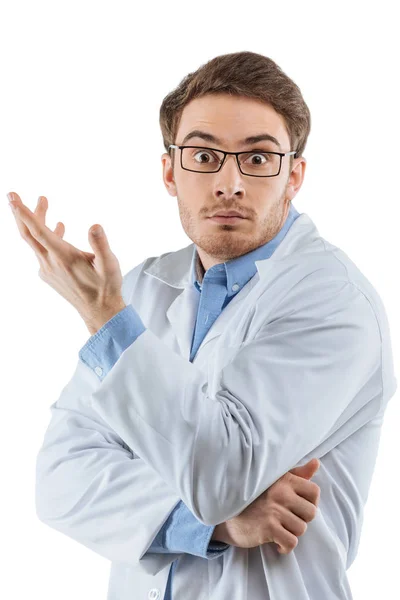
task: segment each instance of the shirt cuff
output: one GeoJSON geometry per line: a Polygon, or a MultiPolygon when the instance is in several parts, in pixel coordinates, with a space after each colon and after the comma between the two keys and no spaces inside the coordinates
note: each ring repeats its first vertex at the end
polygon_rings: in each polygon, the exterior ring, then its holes
{"type": "Polygon", "coordinates": [[[107,374],[120,357],[124,350],[134,342],[140,334],[144,332],[146,328],[137,312],[131,304],[129,304],[115,315],[108,321],[92,336],[89,339],[79,352],[79,358],[90,368],[94,371],[101,381],[102,381],[107,374]]]}
{"type": "MultiPolygon", "coordinates": [[[[206,558],[210,558],[210,559],[214,558],[218,556],[228,549],[230,545],[222,542],[214,541],[210,541],[214,531],[215,527],[216,526],[212,526],[210,533],[209,531],[207,550],[206,558]]],[[[206,540],[207,542],[207,537],[206,540]]]]}
{"type": "Polygon", "coordinates": [[[170,552],[181,552],[209,559],[215,558],[228,549],[229,545],[216,542],[209,543],[216,526],[212,526],[205,525],[198,520],[188,508],[181,500],[169,516],[162,529],[164,536],[162,546],[170,552]]]}

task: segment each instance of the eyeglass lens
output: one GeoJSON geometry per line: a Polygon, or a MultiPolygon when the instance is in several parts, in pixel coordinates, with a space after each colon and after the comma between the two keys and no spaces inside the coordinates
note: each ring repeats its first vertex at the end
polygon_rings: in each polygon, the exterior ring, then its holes
{"type": "MultiPolygon", "coordinates": [[[[253,152],[241,152],[238,157],[241,169],[246,175],[271,176],[278,174],[280,165],[280,155],[264,152],[253,152]]],[[[186,147],[182,149],[182,162],[183,168],[198,172],[217,172],[224,157],[223,153],[205,148],[186,147]]]]}

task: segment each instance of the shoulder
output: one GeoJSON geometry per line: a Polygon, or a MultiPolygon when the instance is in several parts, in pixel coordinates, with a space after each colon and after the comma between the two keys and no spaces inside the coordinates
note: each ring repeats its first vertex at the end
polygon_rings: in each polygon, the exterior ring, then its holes
{"type": "Polygon", "coordinates": [[[164,257],[168,255],[172,254],[172,252],[166,252],[158,256],[153,256],[145,258],[143,261],[132,268],[123,275],[122,292],[122,296],[125,302],[127,303],[131,302],[136,286],[140,277],[155,261],[159,261],[164,257]]]}

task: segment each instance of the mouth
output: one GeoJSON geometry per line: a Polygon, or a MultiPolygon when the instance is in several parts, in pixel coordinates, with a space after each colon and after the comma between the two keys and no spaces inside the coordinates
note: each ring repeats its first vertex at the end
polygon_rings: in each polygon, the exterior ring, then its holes
{"type": "Polygon", "coordinates": [[[231,224],[238,223],[238,222],[246,220],[244,217],[232,216],[227,217],[225,216],[215,216],[213,217],[209,217],[209,221],[210,220],[217,223],[226,223],[231,224]]]}

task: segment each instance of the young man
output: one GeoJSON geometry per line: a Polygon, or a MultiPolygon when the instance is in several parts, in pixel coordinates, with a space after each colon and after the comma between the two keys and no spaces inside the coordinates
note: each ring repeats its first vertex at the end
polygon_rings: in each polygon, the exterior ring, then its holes
{"type": "Polygon", "coordinates": [[[160,118],[166,152],[162,157],[163,177],[169,195],[177,197],[182,226],[193,243],[184,248],[146,259],[123,277],[104,233],[88,238],[95,253],[83,253],[62,240],[63,224],[53,233],[44,225],[45,199],[33,215],[14,193],[18,227],[41,261],[40,275],[76,307],[92,335],[80,352],[75,373],[51,408],[51,420],[37,460],[37,513],[40,519],[112,561],[108,600],[206,598],[211,600],[352,598],[345,572],[355,558],[385,410],[396,389],[389,330],[383,303],[372,285],[344,252],[321,237],[309,215],[297,212],[292,203],[304,180],[306,161],[302,156],[310,126],[309,114],[297,86],[268,59],[252,53],[236,53],[211,60],[163,101],[160,118]],[[273,526],[265,533],[271,514],[263,510],[265,494],[293,469],[304,467],[311,458],[319,459],[320,468],[314,479],[321,492],[318,510],[311,514],[310,507],[316,504],[315,488],[293,486],[281,500],[283,525],[287,536],[279,553],[273,526]],[[254,527],[247,530],[232,526],[245,514],[254,527]]]}

